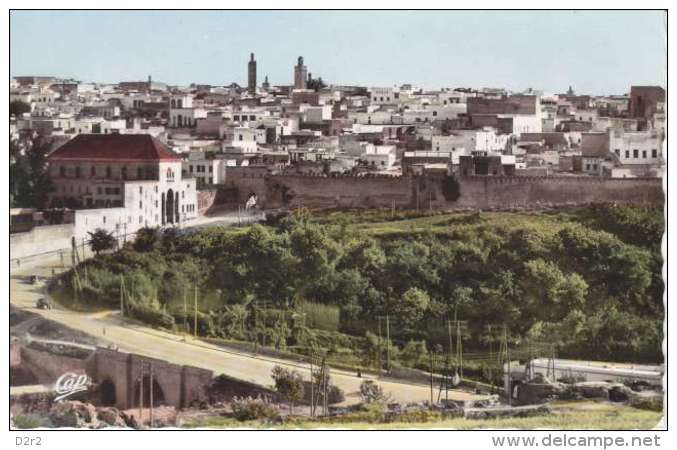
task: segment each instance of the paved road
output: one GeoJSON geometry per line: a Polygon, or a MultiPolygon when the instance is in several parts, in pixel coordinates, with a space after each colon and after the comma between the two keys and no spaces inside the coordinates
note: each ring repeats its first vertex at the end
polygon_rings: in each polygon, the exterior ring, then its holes
{"type": "MultiPolygon", "coordinates": [[[[223,374],[264,386],[272,386],[271,371],[276,364],[291,367],[300,371],[305,379],[309,379],[309,370],[307,366],[294,362],[229,350],[198,340],[152,329],[121,318],[118,312],[81,313],[66,309],[55,304],[52,310],[42,310],[35,308],[35,300],[46,295],[42,284],[34,285],[27,283],[26,276],[36,274],[45,278],[64,269],[60,257],[55,254],[31,260],[11,268],[10,297],[12,305],[38,313],[44,317],[88,334],[100,340],[102,344],[114,344],[120,351],[131,352],[179,364],[195,366],[211,370],[216,374],[223,374]]],[[[377,382],[394,401],[405,402],[430,400],[430,386],[382,379],[377,382]]],[[[332,381],[346,393],[346,403],[359,402],[359,384],[369,376],[357,377],[354,373],[332,369],[332,381]]],[[[449,394],[450,399],[465,400],[479,397],[463,391],[454,391],[449,394]]],[[[234,219],[221,217],[189,225],[200,226],[225,220],[226,224],[234,219]]],[[[71,261],[67,255],[65,261],[71,261]]]]}

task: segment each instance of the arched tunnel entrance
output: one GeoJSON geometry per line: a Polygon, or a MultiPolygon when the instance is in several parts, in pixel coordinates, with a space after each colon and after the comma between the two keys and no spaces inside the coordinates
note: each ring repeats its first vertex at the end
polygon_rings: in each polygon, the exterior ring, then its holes
{"type": "Polygon", "coordinates": [[[99,401],[102,406],[115,406],[117,402],[116,393],[116,388],[114,382],[109,379],[104,379],[99,386],[99,401]]]}
{"type": "MultiPolygon", "coordinates": [[[[162,388],[154,376],[152,389],[153,397],[153,406],[165,405],[166,403],[164,392],[162,388]]],[[[150,405],[151,392],[150,387],[150,376],[146,374],[143,378],[143,407],[149,407],[150,405]]],[[[134,400],[133,407],[139,407],[140,392],[141,390],[140,380],[135,381],[134,394],[134,400]]]]}

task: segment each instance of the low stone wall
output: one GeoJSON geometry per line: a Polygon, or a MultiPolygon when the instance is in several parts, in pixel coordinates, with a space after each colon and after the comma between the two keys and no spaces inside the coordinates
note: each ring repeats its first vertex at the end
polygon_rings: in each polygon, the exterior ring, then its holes
{"type": "Polygon", "coordinates": [[[75,228],[74,224],[63,224],[61,225],[50,225],[37,227],[29,232],[10,234],[10,259],[15,259],[24,258],[29,256],[45,254],[64,249],[69,250],[71,247],[71,239],[75,232],[75,228]]]}

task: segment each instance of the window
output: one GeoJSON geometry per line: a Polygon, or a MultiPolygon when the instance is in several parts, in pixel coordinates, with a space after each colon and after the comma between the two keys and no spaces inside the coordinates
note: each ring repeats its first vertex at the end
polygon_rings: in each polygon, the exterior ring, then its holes
{"type": "Polygon", "coordinates": [[[626,159],[630,158],[630,154],[629,150],[626,150],[625,153],[625,157],[626,159]]]}
{"type": "Polygon", "coordinates": [[[61,177],[65,177],[66,175],[66,168],[64,166],[60,166],[59,171],[60,171],[60,175],[61,177]]]}
{"type": "Polygon", "coordinates": [[[141,216],[139,216],[139,222],[137,223],[142,224],[143,222],[143,217],[141,216]]]}
{"type": "Polygon", "coordinates": [[[112,170],[110,166],[107,166],[106,169],[106,176],[107,178],[111,178],[112,174],[112,170]]]}
{"type": "Polygon", "coordinates": [[[91,177],[95,177],[96,175],[96,170],[95,166],[91,166],[90,171],[90,175],[91,177]]]}
{"type": "Polygon", "coordinates": [[[657,158],[657,151],[656,149],[652,149],[652,158],[657,158]]]}
{"type": "Polygon", "coordinates": [[[638,149],[634,149],[633,152],[633,158],[635,158],[635,159],[639,157],[639,153],[638,149]]]}
{"type": "Polygon", "coordinates": [[[139,201],[139,209],[142,209],[143,207],[142,201],[139,201]]]}
{"type": "Polygon", "coordinates": [[[143,192],[143,187],[141,186],[139,186],[139,194],[142,194],[143,192]]]}
{"type": "Polygon", "coordinates": [[[125,167],[124,166],[121,170],[121,175],[122,179],[127,179],[127,168],[125,167]]]}
{"type": "Polygon", "coordinates": [[[189,168],[189,172],[192,173],[193,173],[193,165],[190,165],[189,168]]]}
{"type": "Polygon", "coordinates": [[[212,173],[213,171],[213,166],[209,166],[209,172],[212,173]]]}
{"type": "Polygon", "coordinates": [[[646,159],[647,157],[647,152],[646,150],[642,150],[642,158],[646,159]]]}
{"type": "Polygon", "coordinates": [[[620,149],[615,149],[615,151],[616,155],[620,157],[620,149]]]}
{"type": "Polygon", "coordinates": [[[97,193],[98,195],[102,195],[102,189],[101,187],[97,187],[97,193]]]}
{"type": "Polygon", "coordinates": [[[591,169],[590,164],[586,164],[586,170],[589,171],[591,169]]]}
{"type": "Polygon", "coordinates": [[[79,166],[78,165],[75,169],[75,176],[76,178],[80,178],[81,174],[81,170],[79,166]]]}
{"type": "Polygon", "coordinates": [[[256,120],[255,117],[256,116],[251,115],[250,117],[250,121],[254,121],[256,120]]]}
{"type": "Polygon", "coordinates": [[[239,134],[241,135],[238,135],[239,141],[242,141],[243,139],[243,135],[239,134]]]}
{"type": "Polygon", "coordinates": [[[106,216],[103,216],[102,219],[102,220],[105,225],[106,221],[106,216]]]}
{"type": "Polygon", "coordinates": [[[143,177],[143,170],[140,166],[138,169],[137,167],[137,179],[142,179],[143,177]]]}

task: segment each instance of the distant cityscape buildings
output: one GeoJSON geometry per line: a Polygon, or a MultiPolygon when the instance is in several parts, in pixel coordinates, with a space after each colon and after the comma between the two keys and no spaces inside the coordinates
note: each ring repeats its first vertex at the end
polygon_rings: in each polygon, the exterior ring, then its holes
{"type": "Polygon", "coordinates": [[[628,93],[600,96],[576,93],[571,85],[562,94],[529,89],[517,93],[498,87],[442,87],[430,90],[409,83],[396,86],[324,85],[321,78],[313,79],[300,55],[293,68],[293,85],[271,85],[267,75],[258,87],[257,62],[252,52],[247,65],[247,87],[232,82],[217,86],[201,84],[174,86],[153,80],[100,83],[46,76],[18,76],[10,79],[10,141],[20,149],[28,149],[37,135],[50,139],[53,150],[47,161],[55,189],[49,196],[47,207],[72,209],[75,215],[78,236],[96,227],[132,231],[144,226],[179,226],[196,218],[214,198],[214,189],[222,189],[219,200],[245,204],[248,198],[247,177],[287,175],[330,177],[336,175],[362,177],[456,176],[518,177],[662,178],[665,166],[665,90],[658,86],[631,86],[628,93]]]}

